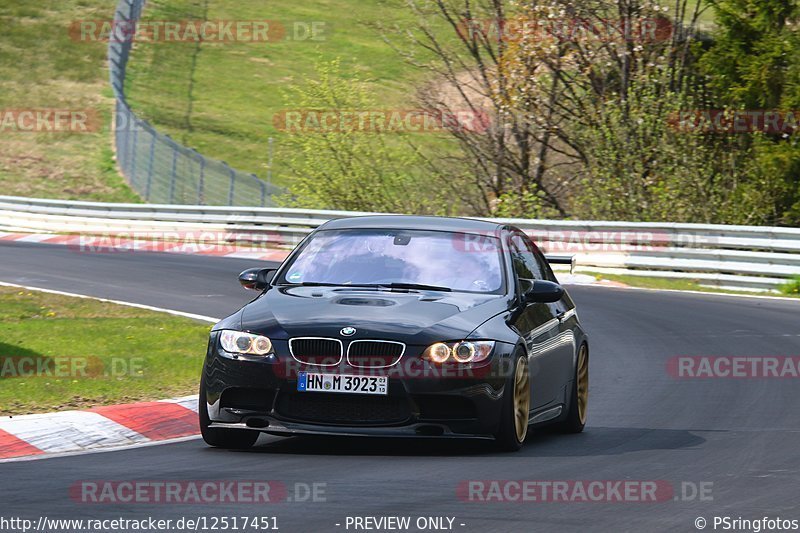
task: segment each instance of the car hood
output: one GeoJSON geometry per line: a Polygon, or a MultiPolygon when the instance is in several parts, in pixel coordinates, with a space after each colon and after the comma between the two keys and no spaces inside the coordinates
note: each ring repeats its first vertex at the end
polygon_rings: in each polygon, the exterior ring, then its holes
{"type": "Polygon", "coordinates": [[[507,309],[508,303],[505,296],[467,293],[454,293],[419,291],[398,292],[392,291],[321,287],[273,287],[242,310],[241,318],[243,330],[267,335],[275,339],[308,336],[341,338],[340,330],[348,326],[357,329],[351,339],[375,339],[396,340],[410,344],[425,344],[433,342],[463,339],[485,321],[507,309]]]}

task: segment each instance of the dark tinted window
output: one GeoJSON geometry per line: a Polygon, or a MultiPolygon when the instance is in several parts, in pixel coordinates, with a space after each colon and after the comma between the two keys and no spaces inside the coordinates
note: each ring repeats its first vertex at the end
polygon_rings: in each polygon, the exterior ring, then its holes
{"type": "Polygon", "coordinates": [[[545,257],[539,249],[535,247],[535,259],[539,265],[540,269],[544,274],[545,278],[550,281],[558,283],[557,279],[545,257]]]}
{"type": "Polygon", "coordinates": [[[510,247],[514,271],[519,279],[525,279],[529,280],[534,279],[542,280],[546,278],[547,269],[540,263],[534,248],[527,237],[522,234],[514,231],[510,236],[510,247]]]}

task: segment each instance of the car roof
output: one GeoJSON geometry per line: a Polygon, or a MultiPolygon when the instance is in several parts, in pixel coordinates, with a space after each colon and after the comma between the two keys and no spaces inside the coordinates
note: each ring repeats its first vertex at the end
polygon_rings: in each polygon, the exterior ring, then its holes
{"type": "Polygon", "coordinates": [[[341,229],[406,229],[456,232],[461,233],[484,233],[497,231],[505,225],[490,221],[473,219],[448,217],[401,215],[369,215],[371,216],[351,217],[331,220],[320,226],[320,230],[341,229]]]}

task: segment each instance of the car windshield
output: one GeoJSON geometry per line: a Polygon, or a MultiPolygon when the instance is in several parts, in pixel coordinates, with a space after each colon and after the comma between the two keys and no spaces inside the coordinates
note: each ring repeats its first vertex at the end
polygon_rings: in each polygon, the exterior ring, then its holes
{"type": "Polygon", "coordinates": [[[383,285],[412,289],[439,288],[445,290],[484,293],[498,293],[504,288],[499,239],[493,236],[437,231],[407,230],[322,230],[309,239],[299,252],[284,269],[277,284],[383,285]]]}

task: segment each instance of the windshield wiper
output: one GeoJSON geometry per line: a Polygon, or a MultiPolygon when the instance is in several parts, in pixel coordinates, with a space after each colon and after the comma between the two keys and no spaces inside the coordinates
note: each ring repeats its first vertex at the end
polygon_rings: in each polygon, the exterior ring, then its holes
{"type": "Polygon", "coordinates": [[[291,283],[281,284],[278,286],[294,287],[298,286],[313,287],[341,287],[345,288],[350,287],[365,288],[363,287],[369,288],[376,287],[376,285],[370,284],[344,284],[338,283],[316,282],[300,282],[298,283],[291,283]]]}
{"type": "Polygon", "coordinates": [[[450,292],[453,290],[447,287],[430,285],[413,283],[388,283],[386,284],[377,284],[376,286],[384,288],[397,289],[420,290],[425,290],[445,292],[450,292]]]}
{"type": "Polygon", "coordinates": [[[295,286],[316,287],[366,288],[390,289],[413,290],[425,290],[446,292],[450,292],[453,290],[447,287],[422,284],[410,283],[399,283],[357,284],[349,284],[318,282],[301,282],[295,283],[282,284],[278,286],[295,287],[295,286]]]}

